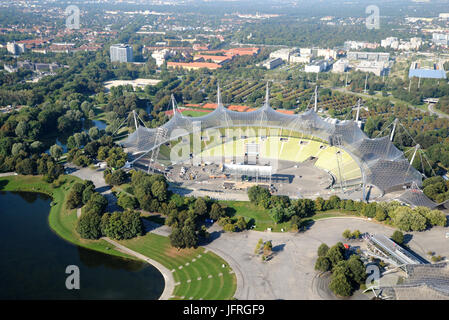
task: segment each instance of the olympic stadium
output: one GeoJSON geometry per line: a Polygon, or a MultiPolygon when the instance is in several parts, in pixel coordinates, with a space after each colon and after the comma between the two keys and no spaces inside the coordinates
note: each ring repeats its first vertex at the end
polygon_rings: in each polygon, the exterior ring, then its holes
{"type": "Polygon", "coordinates": [[[173,117],[159,128],[148,128],[139,123],[138,117],[134,114],[135,130],[121,143],[132,159],[128,165],[139,169],[164,173],[169,180],[182,188],[191,188],[208,192],[213,196],[246,190],[250,186],[256,184],[265,186],[278,194],[284,194],[293,197],[328,197],[335,194],[343,198],[351,198],[355,200],[380,198],[391,192],[403,192],[409,186],[421,187],[423,175],[413,167],[403,153],[393,145],[391,136],[370,139],[362,130],[358,117],[354,120],[343,120],[321,117],[318,113],[315,93],[315,107],[299,114],[284,114],[273,109],[269,102],[269,85],[263,106],[252,112],[240,112],[229,110],[222,104],[218,87],[216,110],[204,116],[192,117],[181,115],[172,96],[173,117]]]}

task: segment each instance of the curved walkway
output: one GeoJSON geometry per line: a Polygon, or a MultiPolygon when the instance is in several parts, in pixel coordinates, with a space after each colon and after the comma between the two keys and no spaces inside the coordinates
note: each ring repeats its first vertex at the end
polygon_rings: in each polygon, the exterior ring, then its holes
{"type": "Polygon", "coordinates": [[[160,271],[164,278],[165,284],[164,290],[162,294],[158,300],[167,300],[171,298],[175,287],[175,282],[172,273],[168,269],[158,262],[150,258],[130,249],[107,237],[103,237],[102,239],[108,242],[113,245],[118,249],[123,252],[129,254],[149,263],[155,267],[160,271]]]}

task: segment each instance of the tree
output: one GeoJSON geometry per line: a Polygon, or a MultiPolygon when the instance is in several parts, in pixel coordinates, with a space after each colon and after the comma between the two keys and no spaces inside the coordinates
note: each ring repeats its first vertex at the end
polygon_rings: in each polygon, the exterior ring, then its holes
{"type": "Polygon", "coordinates": [[[137,208],[138,204],[138,203],[135,197],[128,196],[127,194],[123,193],[118,197],[118,199],[117,204],[124,209],[133,209],[137,208]]]}
{"type": "Polygon", "coordinates": [[[87,239],[99,239],[101,236],[101,230],[100,226],[101,218],[98,214],[91,212],[83,213],[77,223],[76,231],[79,233],[82,238],[87,239]]]}
{"type": "Polygon", "coordinates": [[[225,213],[223,209],[219,203],[214,202],[211,206],[210,212],[209,213],[209,217],[214,220],[217,220],[221,218],[225,213]]]}
{"type": "Polygon", "coordinates": [[[351,272],[351,278],[357,285],[363,284],[366,278],[366,270],[364,265],[359,256],[355,254],[354,254],[350,256],[350,257],[346,262],[346,263],[349,268],[351,272]]]}
{"type": "Polygon", "coordinates": [[[237,222],[235,224],[237,228],[241,231],[246,230],[247,228],[247,222],[246,222],[244,217],[243,216],[239,216],[237,219],[237,222]]]}
{"type": "Polygon", "coordinates": [[[323,256],[319,256],[315,264],[315,270],[323,272],[329,271],[331,268],[331,263],[330,261],[327,257],[323,256]]]}
{"type": "Polygon", "coordinates": [[[440,226],[445,227],[447,222],[447,220],[446,216],[442,211],[438,210],[429,210],[426,215],[426,217],[428,221],[431,226],[440,226]]]}
{"type": "Polygon", "coordinates": [[[284,221],[285,215],[285,211],[282,207],[278,206],[277,207],[270,209],[270,214],[272,218],[275,222],[276,223],[280,223],[284,221]]]}
{"type": "Polygon", "coordinates": [[[339,262],[344,260],[344,247],[342,243],[340,242],[335,245],[331,247],[328,251],[326,256],[328,257],[332,265],[332,266],[336,266],[339,262]]]}
{"type": "Polygon", "coordinates": [[[99,138],[100,136],[100,132],[98,128],[96,127],[91,127],[88,132],[89,135],[92,140],[95,140],[99,138]]]}
{"type": "Polygon", "coordinates": [[[265,209],[269,207],[271,196],[270,191],[265,188],[258,186],[254,186],[248,189],[248,196],[251,202],[255,203],[256,205],[261,206],[265,209]]]}
{"type": "Polygon", "coordinates": [[[361,232],[359,230],[355,230],[352,234],[352,238],[357,239],[359,239],[361,235],[361,232]]]}
{"type": "Polygon", "coordinates": [[[327,244],[323,243],[318,247],[318,255],[319,257],[323,257],[326,256],[329,250],[329,248],[327,244]]]}
{"type": "Polygon", "coordinates": [[[398,231],[396,230],[391,237],[391,239],[395,242],[400,245],[402,245],[404,241],[404,234],[400,231],[398,231]]]}
{"type": "Polygon", "coordinates": [[[199,216],[200,216],[204,215],[207,211],[207,205],[204,199],[200,198],[197,198],[194,204],[194,213],[199,216]]]}
{"type": "Polygon", "coordinates": [[[185,248],[185,245],[182,233],[180,228],[178,227],[173,227],[172,230],[171,234],[169,236],[170,242],[173,247],[180,248],[185,248]]]}
{"type": "Polygon", "coordinates": [[[272,244],[271,240],[264,242],[263,250],[265,255],[271,254],[272,250],[272,244]]]}
{"type": "Polygon", "coordinates": [[[19,174],[26,175],[30,175],[34,174],[35,170],[35,166],[36,166],[35,162],[31,159],[30,158],[26,158],[21,161],[17,161],[16,166],[16,172],[19,174]]]}
{"type": "Polygon", "coordinates": [[[63,151],[62,147],[56,144],[50,147],[50,154],[54,159],[58,160],[62,155],[63,151]]]}
{"type": "Polygon", "coordinates": [[[333,273],[331,280],[329,284],[329,288],[338,296],[346,297],[351,295],[352,291],[352,288],[350,283],[344,274],[338,273],[333,273]]]}
{"type": "Polygon", "coordinates": [[[15,143],[12,145],[11,152],[13,156],[15,156],[19,155],[20,152],[25,152],[25,147],[23,143],[15,143]]]}
{"type": "Polygon", "coordinates": [[[26,138],[26,137],[28,134],[29,127],[26,121],[20,121],[17,126],[15,130],[16,135],[20,138],[26,138]]]}
{"type": "Polygon", "coordinates": [[[128,175],[126,172],[120,169],[116,170],[115,170],[105,176],[105,181],[107,184],[114,185],[119,185],[123,184],[127,181],[128,175]]]}
{"type": "MultiPolygon", "coordinates": [[[[166,181],[156,181],[152,184],[151,189],[151,191],[154,197],[155,197],[160,201],[162,202],[166,200],[167,198],[167,186],[165,182],[166,181]]],[[[207,211],[207,207],[206,205],[206,209],[207,211]]]]}
{"type": "Polygon", "coordinates": [[[69,209],[74,209],[80,207],[83,203],[83,192],[85,188],[85,185],[81,183],[75,183],[72,187],[71,191],[70,192],[67,197],[66,207],[69,209]]]}
{"type": "Polygon", "coordinates": [[[422,231],[426,229],[427,223],[426,218],[417,212],[407,207],[397,207],[393,212],[393,221],[395,226],[404,231],[422,231]]]}

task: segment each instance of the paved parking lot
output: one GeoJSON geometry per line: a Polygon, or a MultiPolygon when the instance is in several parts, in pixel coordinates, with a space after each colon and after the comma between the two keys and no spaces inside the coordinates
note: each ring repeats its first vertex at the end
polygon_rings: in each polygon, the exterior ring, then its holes
{"type": "MultiPolygon", "coordinates": [[[[236,294],[237,299],[329,299],[333,297],[325,291],[323,279],[317,279],[314,269],[317,248],[323,242],[330,246],[340,241],[345,242],[341,234],[346,229],[353,231],[357,229],[362,232],[392,234],[394,229],[383,225],[361,219],[347,218],[334,218],[317,221],[308,231],[300,233],[274,233],[251,231],[239,233],[221,233],[217,231],[212,235],[217,238],[206,246],[222,255],[224,259],[230,262],[232,268],[243,278],[236,294]],[[271,261],[262,262],[260,257],[255,257],[254,250],[260,237],[264,240],[272,240],[275,256],[271,261]]],[[[445,239],[445,232],[449,232],[449,228],[438,227],[429,231],[418,233],[411,233],[412,239],[409,244],[414,251],[424,257],[430,249],[443,256],[449,257],[449,239],[445,239]]],[[[356,247],[358,241],[354,240],[348,243],[356,247]]],[[[356,298],[361,298],[359,294],[356,298]]]]}

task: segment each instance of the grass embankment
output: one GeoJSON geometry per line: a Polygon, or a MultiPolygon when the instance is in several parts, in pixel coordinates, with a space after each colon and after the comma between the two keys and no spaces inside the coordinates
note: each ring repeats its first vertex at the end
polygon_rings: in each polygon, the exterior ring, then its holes
{"type": "Polygon", "coordinates": [[[168,238],[158,235],[149,233],[144,236],[139,237],[129,240],[123,240],[119,242],[129,248],[142,254],[152,258],[171,270],[176,284],[173,294],[176,299],[187,299],[224,300],[233,298],[236,288],[236,277],[232,270],[222,258],[210,252],[205,252],[204,248],[200,247],[196,249],[187,249],[179,250],[171,246],[168,238]],[[225,267],[221,267],[224,263],[225,267]]]}
{"type": "Polygon", "coordinates": [[[16,176],[0,177],[0,191],[13,191],[36,192],[46,194],[52,197],[52,204],[48,219],[50,227],[57,235],[74,244],[94,250],[113,255],[126,258],[135,259],[135,258],[112,248],[110,244],[103,240],[88,240],[80,238],[75,229],[77,218],[76,210],[70,210],[66,209],[66,198],[72,185],[76,182],[82,181],[79,178],[71,176],[60,176],[63,182],[59,187],[55,187],[51,184],[43,181],[41,176],[23,176],[20,175],[16,176]]]}
{"type": "MultiPolygon", "coordinates": [[[[232,299],[236,289],[236,279],[235,275],[225,261],[218,256],[210,252],[205,253],[204,248],[178,250],[172,247],[168,238],[153,234],[148,234],[131,240],[121,241],[122,244],[161,263],[170,270],[176,270],[173,274],[176,284],[174,292],[175,299],[232,299]],[[225,263],[225,268],[221,267],[225,263]]],[[[41,176],[10,176],[0,178],[0,191],[22,191],[43,193],[51,196],[53,200],[49,216],[50,227],[60,236],[66,240],[77,245],[101,252],[131,259],[135,258],[112,248],[110,244],[103,240],[89,240],[81,239],[75,229],[77,219],[76,210],[67,210],[65,205],[67,196],[73,184],[82,180],[72,176],[62,176],[62,184],[58,187],[43,181],[41,176]]]]}
{"type": "MultiPolygon", "coordinates": [[[[251,224],[255,225],[254,230],[261,231],[265,231],[270,228],[275,232],[280,232],[282,228],[285,231],[289,231],[291,227],[289,222],[287,222],[276,224],[269,214],[269,210],[264,209],[250,202],[242,201],[234,201],[222,200],[224,201],[219,201],[222,205],[227,207],[227,213],[233,217],[243,216],[251,224]]],[[[325,218],[340,217],[352,217],[355,215],[341,211],[332,210],[330,211],[318,212],[314,215],[303,220],[305,224],[325,218]]]]}

